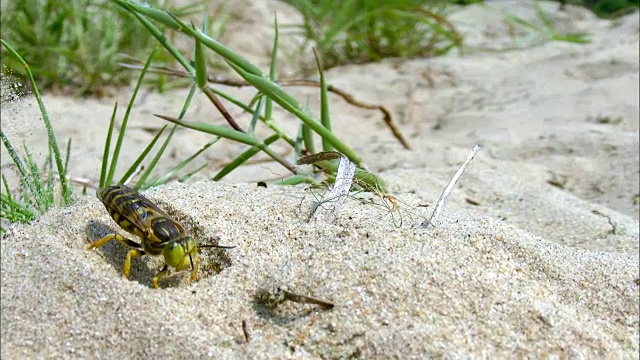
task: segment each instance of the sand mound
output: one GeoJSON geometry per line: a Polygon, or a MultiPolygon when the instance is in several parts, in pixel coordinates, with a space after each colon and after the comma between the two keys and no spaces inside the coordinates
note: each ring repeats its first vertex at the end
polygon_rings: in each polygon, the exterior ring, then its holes
{"type": "MultiPolygon", "coordinates": [[[[354,108],[332,96],[334,131],[360,152],[371,169],[381,174],[400,203],[400,213],[390,213],[374,195],[373,203],[350,198],[334,224],[305,221],[314,194],[305,188],[231,184],[285,175],[284,170],[266,163],[249,166],[220,183],[174,184],[145,192],[202,238],[220,237],[220,243],[237,245],[234,249],[203,252],[205,266],[201,280],[190,285],[187,272],[171,275],[157,291],[148,285],[162,265],[158,259],[134,259],[130,281],[121,278],[125,249],[118,243],[88,252],[86,242],[118,229],[94,195],[80,197],[72,207],[50,212],[30,225],[13,225],[2,239],[1,358],[45,357],[86,358],[405,358],[485,356],[495,358],[564,356],[594,358],[637,358],[639,350],[639,197],[638,13],[613,22],[599,20],[583,10],[557,11],[557,4],[541,3],[563,32],[588,31],[592,42],[583,45],[546,41],[519,31],[513,36],[501,21],[507,12],[535,21],[534,2],[497,3],[466,8],[452,18],[469,39],[470,51],[463,58],[455,55],[434,59],[401,60],[332,69],[326,75],[330,83],[372,103],[388,105],[415,150],[406,151],[393,139],[376,112],[354,108]],[[414,226],[428,216],[439,194],[474,144],[484,146],[453,192],[436,228],[424,229],[414,226]],[[258,290],[279,288],[332,301],[334,309],[286,302],[271,310],[253,299],[258,290]],[[245,321],[252,341],[245,343],[241,322],[245,321]]],[[[63,142],[71,136],[77,149],[69,167],[74,175],[97,179],[104,135],[114,100],[81,100],[48,96],[45,100],[63,142]],[[87,119],[80,133],[77,120],[87,119]]],[[[149,113],[177,114],[186,91],[178,90],[168,95],[146,94],[136,104],[122,162],[129,163],[152,136],[146,128],[163,124],[149,113]]],[[[42,135],[36,109],[19,104],[2,106],[3,131],[36,147],[42,135]]],[[[191,154],[210,139],[204,135],[182,129],[169,151],[177,160],[191,154]]],[[[222,143],[203,157],[213,164],[201,177],[211,177],[221,164],[237,155],[241,147],[222,143]]],[[[211,106],[201,97],[187,116],[188,120],[211,121],[211,106]]],[[[317,108],[316,90],[297,89],[295,94],[317,108]]],[[[297,127],[284,113],[276,114],[293,132],[297,127]]],[[[240,98],[253,96],[247,89],[237,91],[240,98]]],[[[46,157],[45,149],[32,148],[37,156],[46,157]]],[[[232,114],[244,122],[249,120],[239,112],[232,114]]],[[[266,23],[257,31],[270,32],[266,23]]]]}

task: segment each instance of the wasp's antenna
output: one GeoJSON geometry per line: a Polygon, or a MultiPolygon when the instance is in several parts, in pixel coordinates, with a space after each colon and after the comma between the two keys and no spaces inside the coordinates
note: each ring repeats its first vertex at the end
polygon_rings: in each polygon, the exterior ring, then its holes
{"type": "Polygon", "coordinates": [[[189,255],[191,266],[192,272],[195,268],[194,264],[191,253],[189,253],[189,255]]]}
{"type": "Polygon", "coordinates": [[[222,248],[229,249],[237,247],[234,244],[233,246],[227,245],[225,245],[207,244],[203,245],[199,245],[200,248],[222,248]]]}

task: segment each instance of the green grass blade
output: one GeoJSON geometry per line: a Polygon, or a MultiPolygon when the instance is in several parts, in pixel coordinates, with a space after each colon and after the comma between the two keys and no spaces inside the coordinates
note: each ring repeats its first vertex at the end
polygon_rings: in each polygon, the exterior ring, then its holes
{"type": "Polygon", "coordinates": [[[302,157],[303,155],[303,146],[304,140],[303,131],[304,123],[301,123],[298,132],[295,143],[294,150],[296,160],[302,157]]]}
{"type": "MultiPolygon", "coordinates": [[[[315,144],[313,138],[313,133],[309,127],[303,122],[301,122],[298,136],[300,140],[304,143],[304,150],[305,148],[309,155],[315,153],[315,144]]],[[[300,159],[304,155],[302,151],[302,146],[297,141],[296,146],[296,160],[300,159]]],[[[307,96],[307,101],[305,105],[304,111],[310,114],[309,99],[307,96]]]]}
{"type": "Polygon", "coordinates": [[[181,25],[176,22],[173,17],[169,15],[166,11],[154,8],[150,6],[143,5],[132,1],[122,0],[112,0],[116,3],[126,9],[135,14],[140,14],[159,22],[164,25],[169,27],[174,30],[181,31],[181,25]]]}
{"type": "Polygon", "coordinates": [[[199,166],[194,170],[187,173],[181,176],[178,180],[178,182],[183,182],[187,181],[191,177],[199,172],[203,169],[207,167],[207,165],[206,163],[199,166]]]}
{"type": "Polygon", "coordinates": [[[193,74],[194,70],[175,49],[158,29],[146,18],[147,16],[152,19],[175,30],[183,32],[195,39],[199,40],[202,44],[211,49],[223,57],[239,66],[252,74],[262,74],[261,70],[249,62],[243,57],[224,46],[201,31],[189,26],[173,15],[168,12],[159,10],[149,6],[145,6],[130,1],[120,0],[113,0],[136,16],[143,24],[183,66],[188,72],[193,74]]]}
{"type": "MultiPolygon", "coordinates": [[[[144,65],[137,82],[124,115],[123,121],[121,126],[116,144],[112,157],[110,170],[106,182],[107,185],[111,184],[114,176],[117,163],[122,144],[126,130],[131,110],[135,101],[137,94],[145,76],[153,58],[155,51],[152,51],[150,55],[144,65]]],[[[128,178],[129,177],[123,177],[121,182],[128,178]]]]}
{"type": "Polygon", "coordinates": [[[28,170],[29,171],[28,176],[32,180],[35,187],[35,192],[33,195],[34,204],[37,210],[41,213],[48,209],[47,203],[45,197],[43,184],[40,172],[36,163],[28,149],[25,144],[23,146],[25,153],[24,159],[28,170]]]}
{"type": "Polygon", "coordinates": [[[68,167],[70,158],[71,146],[72,141],[71,138],[69,138],[67,144],[65,155],[64,172],[66,175],[68,172],[68,167]]]}
{"type": "Polygon", "coordinates": [[[536,2],[536,12],[539,18],[542,22],[545,28],[554,34],[558,34],[557,33],[553,25],[553,23],[544,11],[541,6],[539,2],[536,2]]]}
{"type": "Polygon", "coordinates": [[[539,31],[539,27],[534,24],[520,17],[519,17],[512,15],[506,15],[505,18],[506,21],[511,23],[513,24],[517,24],[530,29],[532,30],[539,31]]]}
{"type": "Polygon", "coordinates": [[[129,1],[116,0],[112,0],[133,14],[168,52],[183,66],[188,73],[194,75],[194,69],[176,48],[172,45],[164,34],[151,22],[144,16],[148,16],[175,30],[179,30],[180,25],[176,28],[175,21],[173,21],[173,17],[166,12],[149,7],[136,4],[129,1]],[[161,19],[157,18],[155,12],[153,16],[146,12],[148,10],[152,12],[157,11],[162,13],[161,19]]]}
{"type": "Polygon", "coordinates": [[[178,182],[183,182],[187,180],[198,172],[205,168],[205,167],[209,164],[205,163],[193,170],[194,171],[189,172],[178,179],[178,182]]]}
{"type": "Polygon", "coordinates": [[[0,194],[0,217],[7,219],[10,222],[17,222],[26,223],[31,221],[37,217],[37,213],[30,207],[20,202],[16,199],[12,197],[6,176],[1,175],[6,194],[0,194]]]}
{"type": "Polygon", "coordinates": [[[311,177],[307,175],[294,175],[287,177],[270,182],[277,185],[296,185],[304,183],[313,184],[319,184],[319,182],[311,177]]]}
{"type": "Polygon", "coordinates": [[[301,109],[299,103],[283,90],[281,87],[267,79],[250,74],[230,63],[236,72],[251,84],[266,95],[270,97],[277,103],[286,110],[292,113],[296,116],[314,131],[324,140],[325,140],[338,151],[342,153],[358,166],[361,166],[361,159],[350,147],[339,140],[332,132],[328,130],[319,122],[303,111],[301,109]]]}
{"type": "MultiPolygon", "coordinates": [[[[22,161],[9,140],[0,128],[0,137],[12,160],[12,161],[16,166],[20,175],[21,181],[23,183],[23,187],[28,191],[25,192],[33,194],[31,195],[35,197],[36,191],[35,185],[27,172],[24,162],[22,161]]],[[[24,194],[25,196],[28,194],[24,194]]]]}
{"type": "Polygon", "coordinates": [[[301,126],[301,130],[305,148],[308,152],[312,154],[316,152],[315,149],[315,145],[313,137],[313,133],[309,127],[304,123],[302,123],[301,126]]]}
{"type": "MultiPolygon", "coordinates": [[[[255,111],[249,106],[248,106],[239,100],[225,93],[214,88],[210,87],[209,89],[214,93],[224,98],[240,108],[244,111],[253,115],[255,115],[255,111]]],[[[294,146],[295,143],[293,139],[288,135],[278,128],[270,119],[266,119],[258,114],[259,118],[263,120],[265,124],[291,146],[294,146]]],[[[256,98],[260,98],[261,96],[256,95],[256,98]]],[[[251,131],[248,132],[251,133],[251,131]]]]}
{"type": "Polygon", "coordinates": [[[191,87],[181,111],[179,115],[179,119],[182,119],[186,113],[186,112],[192,101],[194,96],[197,89],[195,84],[194,83],[191,87]]]}
{"type": "Polygon", "coordinates": [[[208,76],[206,66],[206,60],[204,55],[202,46],[200,41],[196,39],[195,42],[195,68],[196,82],[199,88],[202,88],[206,86],[208,81],[208,76]]]}
{"type": "Polygon", "coordinates": [[[195,122],[185,122],[175,118],[163,115],[155,114],[153,115],[170,122],[178,124],[191,129],[203,132],[252,146],[257,146],[269,156],[276,161],[295,174],[297,172],[296,168],[280,156],[251,135],[246,133],[234,130],[229,128],[207,123],[195,122]]]}
{"type": "MultiPolygon", "coordinates": [[[[153,187],[164,184],[170,180],[178,172],[183,168],[190,163],[203,152],[208,149],[212,145],[214,144],[221,138],[217,137],[206,144],[200,149],[192,155],[175,166],[166,173],[160,177],[151,182],[148,187],[153,187]]],[[[207,165],[208,164],[204,164],[203,167],[207,165]]],[[[194,174],[192,173],[190,176],[194,174]]]]}
{"type": "MultiPolygon", "coordinates": [[[[291,139],[289,135],[282,131],[273,120],[274,119],[264,116],[260,115],[261,110],[254,111],[249,108],[248,112],[252,114],[252,121],[250,125],[256,126],[255,122],[260,119],[273,131],[277,134],[291,146],[295,146],[295,142],[291,139]]],[[[263,94],[259,92],[251,99],[250,104],[258,102],[264,99],[265,103],[273,103],[271,99],[263,94]]]]}
{"type": "MultiPolygon", "coordinates": [[[[271,54],[271,63],[269,77],[274,83],[276,80],[277,62],[279,35],[277,16],[278,15],[274,14],[274,27],[275,31],[274,36],[274,41],[271,54]]],[[[269,120],[272,119],[273,107],[273,100],[268,97],[266,101],[265,114],[265,119],[269,120]]]]}
{"type": "Polygon", "coordinates": [[[111,184],[107,181],[107,168],[109,164],[109,155],[112,136],[114,127],[115,117],[117,112],[118,104],[119,103],[115,102],[111,117],[104,148],[101,171],[99,186],[101,189],[111,184]]]}
{"type": "MultiPolygon", "coordinates": [[[[145,184],[146,180],[150,175],[152,171],[155,167],[161,156],[164,152],[169,142],[177,129],[178,124],[174,124],[170,133],[164,142],[161,148],[156,155],[139,180],[134,188],[137,189],[144,188],[148,188],[152,186],[148,184],[145,184]]],[[[179,118],[182,119],[191,103],[196,90],[197,84],[193,83],[182,107],[179,118]]]]}
{"type": "Polygon", "coordinates": [[[572,43],[579,44],[586,44],[591,42],[591,41],[588,34],[581,34],[580,33],[576,34],[562,35],[557,34],[552,37],[552,40],[572,43]]]}
{"type": "Polygon", "coordinates": [[[228,61],[239,67],[249,73],[258,76],[264,76],[263,72],[257,67],[249,62],[242,56],[234,52],[214,39],[213,39],[203,32],[188,26],[179,19],[169,13],[168,13],[180,25],[182,30],[193,38],[202,42],[202,44],[217,53],[228,61]]]}
{"type": "Polygon", "coordinates": [[[166,149],[176,130],[178,126],[177,124],[174,124],[169,134],[154,157],[146,168],[134,187],[135,190],[139,190],[142,187],[148,188],[145,183],[147,178],[148,178],[166,149]]]}
{"type": "MultiPolygon", "coordinates": [[[[374,189],[378,189],[382,192],[386,191],[385,190],[385,184],[383,180],[375,175],[360,168],[357,167],[353,182],[370,191],[374,189]]],[[[338,167],[338,161],[320,161],[313,164],[326,170],[331,174],[336,174],[338,167]]]]}
{"type": "Polygon", "coordinates": [[[270,79],[275,82],[276,78],[277,66],[277,60],[278,50],[279,36],[277,16],[278,15],[274,14],[274,40],[271,55],[271,63],[269,75],[270,79]]]}
{"type": "Polygon", "coordinates": [[[160,129],[160,130],[154,137],[152,140],[133,163],[128,170],[122,177],[118,183],[121,184],[125,182],[136,170],[140,164],[146,156],[150,151],[166,128],[167,124],[160,129]]]}
{"type": "Polygon", "coordinates": [[[264,142],[260,145],[252,146],[251,148],[245,151],[241,154],[235,159],[218,172],[212,179],[214,181],[219,181],[235,169],[241,165],[252,157],[265,147],[267,147],[279,139],[279,135],[273,135],[264,140],[264,142]]]}
{"type": "MultiPolygon", "coordinates": [[[[45,200],[49,207],[55,205],[55,188],[54,184],[53,163],[51,149],[49,149],[48,159],[47,164],[47,172],[46,189],[44,190],[44,194],[45,200]]],[[[67,164],[65,160],[65,169],[67,164]]]]}
{"type": "Polygon", "coordinates": [[[226,93],[216,89],[212,87],[210,87],[210,89],[214,94],[218,95],[232,103],[244,111],[248,113],[253,113],[252,107],[246,104],[242,101],[226,93]]]}
{"type": "MultiPolygon", "coordinates": [[[[332,131],[331,124],[330,116],[328,95],[327,86],[321,64],[317,53],[314,48],[314,54],[320,78],[320,84],[321,106],[321,117],[320,121],[323,126],[330,132],[332,131]]],[[[334,150],[333,146],[327,139],[323,137],[322,139],[323,151],[330,151],[334,150]]]]}
{"type": "Polygon", "coordinates": [[[4,196],[9,200],[8,203],[10,204],[14,202],[14,200],[11,194],[11,192],[8,183],[4,174],[0,174],[0,176],[2,179],[6,194],[1,194],[4,196]]]}
{"type": "Polygon", "coordinates": [[[163,115],[155,114],[153,115],[162,119],[188,128],[224,138],[230,139],[230,140],[252,146],[258,144],[259,142],[256,138],[251,135],[225,127],[213,124],[198,122],[190,122],[179,120],[179,119],[163,115]]]}
{"type": "Polygon", "coordinates": [[[259,100],[257,102],[256,108],[253,112],[252,118],[248,129],[248,133],[252,135],[254,135],[255,131],[255,127],[256,127],[258,120],[260,120],[260,115],[262,110],[263,104],[264,106],[265,102],[269,103],[269,99],[265,96],[261,96],[259,100]]]}
{"type": "Polygon", "coordinates": [[[49,146],[53,151],[54,156],[61,183],[63,200],[63,204],[67,205],[71,203],[71,189],[67,183],[66,174],[63,167],[59,148],[57,144],[57,140],[54,132],[47,112],[41,97],[34,78],[29,66],[23,58],[10,46],[4,40],[0,39],[1,44],[20,62],[26,71],[34,95],[37,101],[42,117],[47,133],[49,146]]]}

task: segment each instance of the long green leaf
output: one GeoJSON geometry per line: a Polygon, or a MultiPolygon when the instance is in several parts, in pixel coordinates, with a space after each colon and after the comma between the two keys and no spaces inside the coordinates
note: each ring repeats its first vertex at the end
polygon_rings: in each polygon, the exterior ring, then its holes
{"type": "Polygon", "coordinates": [[[311,130],[305,123],[301,123],[301,130],[302,136],[304,143],[305,149],[310,153],[315,153],[315,145],[313,137],[313,134],[311,130]]]}
{"type": "MultiPolygon", "coordinates": [[[[106,182],[107,185],[111,184],[114,176],[117,162],[126,130],[131,110],[135,101],[137,94],[145,76],[153,58],[155,50],[153,50],[144,65],[135,87],[126,110],[120,130],[112,158],[110,170],[106,182]]],[[[129,169],[133,174],[137,165],[129,169]]],[[[128,175],[122,178],[121,182],[128,178],[128,175]]]]}
{"type": "Polygon", "coordinates": [[[197,122],[186,122],[169,116],[154,114],[156,116],[167,121],[178,124],[191,129],[203,132],[252,146],[257,146],[269,156],[276,161],[295,174],[297,171],[295,167],[290,164],[280,156],[262,143],[252,135],[225,127],[212,124],[197,122]]]}
{"type": "Polygon", "coordinates": [[[68,167],[70,158],[71,146],[72,141],[71,138],[69,138],[67,144],[65,158],[64,169],[64,173],[67,174],[68,172],[68,167]]]}
{"type": "MultiPolygon", "coordinates": [[[[200,149],[189,157],[181,162],[159,178],[153,180],[148,187],[153,187],[158,186],[164,184],[170,180],[173,176],[183,168],[194,160],[198,156],[212,145],[216,143],[220,139],[219,137],[212,140],[206,144],[200,149]]],[[[206,164],[203,165],[206,166],[206,164]]]]}
{"type": "Polygon", "coordinates": [[[259,144],[259,141],[251,135],[225,127],[213,124],[198,122],[192,122],[182,121],[176,118],[157,114],[153,115],[167,121],[195,130],[207,133],[224,138],[252,146],[259,144]]]}
{"type": "MultiPolygon", "coordinates": [[[[177,129],[178,125],[174,124],[169,134],[154,157],[144,171],[134,187],[135,191],[139,189],[145,185],[146,180],[154,169],[167,147],[174,134],[177,129]]],[[[165,126],[160,133],[166,128],[166,124],[165,126]]]]}
{"type": "Polygon", "coordinates": [[[137,13],[143,15],[159,22],[177,31],[181,31],[181,25],[176,22],[173,17],[169,15],[166,11],[158,9],[148,6],[142,5],[136,2],[125,0],[111,0],[133,13],[137,13]]]}
{"type": "Polygon", "coordinates": [[[111,117],[106,139],[103,154],[101,172],[99,186],[101,189],[111,184],[107,182],[107,168],[109,164],[109,156],[111,141],[113,133],[115,118],[117,111],[118,104],[119,103],[115,102],[111,117]]]}
{"type": "Polygon", "coordinates": [[[260,119],[260,114],[265,101],[269,102],[269,99],[263,96],[261,96],[256,105],[256,109],[253,112],[252,118],[248,129],[248,133],[252,135],[254,135],[255,131],[255,128],[259,119],[260,119]]]}
{"type": "Polygon", "coordinates": [[[164,125],[160,130],[154,137],[150,143],[146,147],[130,167],[127,172],[123,175],[118,184],[123,184],[126,180],[130,178],[131,176],[137,169],[140,164],[153,147],[161,135],[164,131],[168,125],[164,125]]]}
{"type": "MultiPolygon", "coordinates": [[[[145,17],[145,10],[154,8],[148,7],[142,7],[140,5],[128,1],[116,0],[111,0],[114,1],[133,14],[147,29],[168,52],[184,67],[187,72],[193,76],[195,71],[193,67],[189,63],[182,55],[169,41],[157,27],[145,17]],[[143,11],[140,11],[141,7],[143,11]]],[[[152,17],[160,22],[177,30],[170,22],[163,22],[167,19],[162,20],[158,20],[158,18],[152,17]]],[[[162,13],[172,19],[171,15],[164,11],[162,13]]]]}
{"type": "Polygon", "coordinates": [[[244,152],[218,172],[212,179],[214,181],[218,181],[220,180],[234,170],[252,157],[260,151],[262,147],[267,147],[279,139],[279,135],[273,135],[264,140],[261,146],[253,146],[244,152]]]}
{"type": "MultiPolygon", "coordinates": [[[[320,84],[321,106],[321,124],[330,132],[332,131],[330,115],[328,95],[327,85],[318,54],[314,48],[314,54],[316,62],[320,77],[320,84]]],[[[322,138],[323,151],[332,151],[334,148],[327,138],[322,138]]]]}
{"type": "Polygon", "coordinates": [[[186,181],[195,174],[203,169],[207,166],[207,163],[203,164],[192,171],[182,176],[178,179],[178,182],[182,182],[186,181]]]}
{"type": "Polygon", "coordinates": [[[236,53],[201,31],[188,26],[179,19],[168,13],[181,27],[183,31],[195,39],[199,40],[204,45],[220,55],[228,61],[239,67],[245,71],[254,75],[260,76],[264,76],[263,72],[260,69],[249,62],[242,56],[236,53]]]}
{"type": "Polygon", "coordinates": [[[208,79],[207,81],[208,76],[206,66],[206,60],[203,51],[202,46],[200,41],[196,39],[195,42],[195,69],[196,81],[197,85],[201,88],[206,87],[208,79]]]}
{"type": "Polygon", "coordinates": [[[307,175],[301,175],[294,175],[273,181],[271,182],[277,185],[296,185],[304,183],[315,184],[319,184],[319,182],[311,177],[307,175]]]}
{"type": "MultiPolygon", "coordinates": [[[[278,15],[274,14],[274,40],[272,48],[271,57],[271,63],[269,75],[270,80],[274,82],[276,81],[278,50],[279,34],[277,16],[278,15]]],[[[265,119],[268,121],[272,119],[273,107],[273,100],[267,97],[266,100],[265,115],[265,119]]]]}
{"type": "Polygon", "coordinates": [[[266,95],[270,97],[286,110],[292,113],[318,134],[322,139],[327,141],[338,151],[342,153],[358,166],[361,166],[361,159],[349,146],[343,143],[331,132],[320,123],[302,110],[298,102],[285,92],[281,87],[265,78],[256,76],[248,73],[237,67],[232,64],[230,64],[238,74],[266,95]]]}

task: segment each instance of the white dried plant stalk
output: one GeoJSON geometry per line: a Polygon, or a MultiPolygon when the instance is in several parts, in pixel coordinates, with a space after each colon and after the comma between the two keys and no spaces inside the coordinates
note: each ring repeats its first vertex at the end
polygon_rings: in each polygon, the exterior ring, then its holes
{"type": "Polygon", "coordinates": [[[356,165],[343,155],[340,160],[338,170],[334,184],[330,188],[328,192],[318,201],[313,204],[311,209],[310,218],[314,218],[317,220],[325,221],[331,223],[335,221],[338,212],[345,202],[347,198],[352,184],[356,169],[356,165]]]}
{"type": "Polygon", "coordinates": [[[430,218],[422,223],[420,227],[426,228],[430,225],[434,226],[434,224],[438,217],[441,212],[447,197],[448,197],[454,186],[468,165],[480,150],[482,148],[476,144],[468,155],[464,163],[460,167],[448,184],[441,195],[433,212],[430,218]]]}

